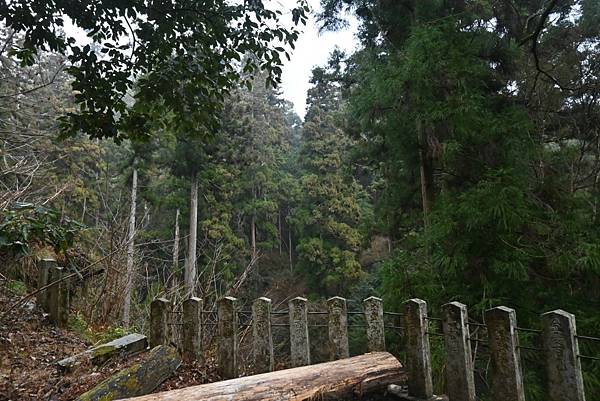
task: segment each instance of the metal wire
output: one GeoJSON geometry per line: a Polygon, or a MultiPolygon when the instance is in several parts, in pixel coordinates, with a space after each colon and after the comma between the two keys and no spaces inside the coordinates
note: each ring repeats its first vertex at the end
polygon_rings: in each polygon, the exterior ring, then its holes
{"type": "Polygon", "coordinates": [[[585,355],[579,355],[577,356],[581,359],[585,359],[594,360],[600,361],[600,358],[598,357],[589,356],[585,355]]]}
{"type": "Polygon", "coordinates": [[[389,312],[383,311],[384,315],[399,316],[404,316],[404,314],[403,313],[393,312],[389,312]]]}
{"type": "Polygon", "coordinates": [[[441,323],[442,319],[441,318],[431,317],[425,317],[426,320],[436,321],[440,321],[441,323]]]}
{"type": "Polygon", "coordinates": [[[541,330],[537,329],[533,329],[517,327],[515,328],[517,331],[528,332],[539,334],[543,333],[542,332],[541,330]]]}
{"type": "Polygon", "coordinates": [[[516,347],[518,348],[530,350],[537,351],[543,351],[543,349],[539,348],[524,346],[520,346],[522,345],[516,347]]]}
{"type": "Polygon", "coordinates": [[[600,342],[600,338],[593,337],[587,336],[577,335],[576,338],[579,339],[583,340],[592,341],[600,342]]]}

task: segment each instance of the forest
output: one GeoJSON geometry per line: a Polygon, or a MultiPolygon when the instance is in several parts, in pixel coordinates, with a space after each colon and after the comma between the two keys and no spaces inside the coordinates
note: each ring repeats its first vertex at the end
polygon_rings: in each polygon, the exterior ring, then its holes
{"type": "MultiPolygon", "coordinates": [[[[18,388],[11,387],[8,319],[32,297],[40,259],[53,258],[72,275],[69,329],[91,344],[132,332],[146,332],[151,300],[162,296],[177,303],[192,295],[203,299],[208,308],[223,296],[236,296],[244,306],[264,295],[280,305],[299,295],[318,303],[335,295],[357,300],[380,295],[388,311],[400,311],[405,300],[418,297],[428,302],[430,316],[439,316],[443,305],[456,300],[469,306],[469,318],[482,324],[485,310],[501,304],[515,309],[520,327],[539,328],[539,314],[558,308],[577,315],[577,332],[600,338],[600,2],[596,0],[323,0],[316,11],[302,0],[283,13],[270,1],[184,0],[73,1],[9,0],[0,4],[0,351],[0,400],[18,399],[18,388]],[[280,90],[282,68],[309,18],[315,18],[322,32],[344,30],[352,19],[358,20],[357,49],[352,53],[334,49],[327,63],[312,68],[305,116],[301,118],[280,90]],[[86,44],[65,29],[65,20],[86,32],[86,44]]],[[[581,361],[588,401],[600,401],[600,343],[581,343],[581,353],[597,357],[581,361]]],[[[547,400],[537,352],[524,349],[520,354],[529,371],[524,377],[527,400],[547,400]]],[[[441,344],[431,338],[435,392],[445,392],[441,344]]],[[[476,364],[476,385],[479,399],[488,400],[486,353],[476,364]]],[[[404,355],[404,343],[391,334],[385,340],[394,354],[404,355]]],[[[351,346],[362,347],[360,338],[350,337],[351,346]]]]}

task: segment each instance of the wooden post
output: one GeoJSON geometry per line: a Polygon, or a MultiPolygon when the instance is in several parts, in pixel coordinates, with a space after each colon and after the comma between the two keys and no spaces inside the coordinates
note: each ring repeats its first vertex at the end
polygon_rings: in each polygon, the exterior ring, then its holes
{"type": "Polygon", "coordinates": [[[256,300],[252,306],[253,330],[253,345],[254,367],[254,373],[259,374],[273,371],[274,367],[274,360],[273,345],[271,323],[271,299],[262,297],[256,300]]]}
{"type": "Polygon", "coordinates": [[[187,361],[203,361],[202,342],[202,316],[203,302],[201,298],[193,297],[183,301],[183,358],[187,361]]]}
{"type": "MultiPolygon", "coordinates": [[[[56,267],[57,263],[55,259],[46,258],[48,259],[43,259],[38,262],[38,276],[37,285],[38,289],[47,286],[49,282],[49,270],[56,267]]],[[[43,289],[37,293],[37,303],[40,308],[48,313],[48,289],[43,289]]]]}
{"type": "Polygon", "coordinates": [[[150,347],[153,348],[160,345],[168,345],[168,329],[167,325],[168,319],[168,315],[171,305],[167,299],[161,298],[153,300],[150,306],[150,334],[149,339],[150,347]]]}
{"type": "Polygon", "coordinates": [[[328,302],[329,322],[328,326],[329,338],[330,360],[336,360],[350,357],[349,356],[349,348],[347,322],[347,307],[346,298],[336,297],[329,298],[328,302]]]}
{"type": "Polygon", "coordinates": [[[48,288],[47,302],[48,306],[48,312],[50,316],[50,320],[59,327],[64,327],[67,325],[68,317],[68,287],[65,281],[63,280],[64,276],[64,268],[62,267],[54,266],[48,270],[48,283],[55,283],[48,288]]]}
{"type": "Polygon", "coordinates": [[[555,310],[542,315],[542,332],[548,382],[548,393],[550,401],[585,401],[585,395],[580,361],[578,357],[579,349],[576,337],[576,321],[574,315],[562,310],[555,310]]]}
{"type": "Polygon", "coordinates": [[[525,401],[522,372],[519,352],[518,347],[518,336],[516,332],[516,315],[514,310],[503,306],[490,309],[485,312],[485,321],[487,326],[488,338],[491,356],[492,368],[491,389],[490,393],[492,401],[525,401]]]}
{"type": "Polygon", "coordinates": [[[475,396],[474,375],[469,334],[467,309],[466,305],[456,302],[452,302],[442,306],[444,315],[443,322],[444,339],[446,351],[446,372],[447,386],[449,401],[475,401],[475,396]]]}
{"type": "Polygon", "coordinates": [[[237,367],[238,341],[238,316],[236,307],[237,299],[229,296],[221,299],[217,302],[218,325],[217,350],[218,371],[223,379],[231,379],[236,378],[238,374],[237,367]]]}
{"type": "Polygon", "coordinates": [[[308,327],[307,308],[307,298],[297,297],[289,301],[288,308],[289,308],[290,328],[291,363],[293,367],[298,367],[306,365],[310,365],[310,351],[308,327]]]}
{"type": "Polygon", "coordinates": [[[423,399],[430,399],[433,395],[433,391],[430,348],[428,333],[427,310],[427,303],[420,299],[410,299],[404,303],[404,317],[406,338],[408,382],[408,392],[410,396],[423,399]]]}
{"type": "Polygon", "coordinates": [[[364,313],[367,327],[366,331],[368,343],[368,349],[370,352],[381,351],[385,351],[384,315],[383,314],[383,299],[372,296],[363,301],[364,313]]]}

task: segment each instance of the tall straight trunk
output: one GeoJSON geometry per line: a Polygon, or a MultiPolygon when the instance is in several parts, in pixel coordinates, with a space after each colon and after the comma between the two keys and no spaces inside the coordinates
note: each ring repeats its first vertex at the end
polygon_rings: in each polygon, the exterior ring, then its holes
{"type": "Polygon", "coordinates": [[[289,259],[289,263],[290,271],[293,271],[293,267],[292,250],[292,238],[291,229],[288,225],[288,243],[289,259]]]}
{"type": "Polygon", "coordinates": [[[178,209],[176,210],[175,229],[174,237],[173,256],[173,262],[171,276],[172,276],[171,281],[171,290],[175,293],[179,284],[178,281],[178,273],[179,251],[180,231],[179,224],[180,210],[178,209]]]}
{"type": "Polygon", "coordinates": [[[424,128],[422,123],[419,119],[417,122],[417,129],[419,137],[419,142],[420,148],[419,153],[421,190],[423,214],[425,227],[429,227],[429,222],[434,194],[433,171],[433,161],[430,154],[429,149],[426,130],[424,128]]]}
{"type": "Polygon", "coordinates": [[[185,292],[186,297],[191,297],[195,295],[196,267],[196,253],[197,231],[198,194],[198,177],[196,173],[194,173],[191,178],[190,210],[190,226],[187,261],[185,271],[185,292]]]}
{"type": "Polygon", "coordinates": [[[282,253],[282,226],[281,211],[279,208],[278,213],[278,233],[279,251],[280,256],[282,253]]]}
{"type": "Polygon", "coordinates": [[[137,188],[137,177],[138,179],[137,169],[134,168],[133,172],[132,181],[131,199],[129,225],[128,235],[127,250],[126,275],[126,282],[124,292],[123,317],[123,325],[128,328],[130,321],[130,315],[132,291],[133,287],[134,263],[134,244],[136,220],[137,188]]]}
{"type": "Polygon", "coordinates": [[[256,254],[256,220],[254,214],[251,219],[251,239],[252,253],[253,259],[255,258],[256,254]]]}

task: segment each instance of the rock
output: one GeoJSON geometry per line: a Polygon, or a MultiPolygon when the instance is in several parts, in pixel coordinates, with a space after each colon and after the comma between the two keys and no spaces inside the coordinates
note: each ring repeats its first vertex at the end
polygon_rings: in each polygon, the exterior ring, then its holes
{"type": "Polygon", "coordinates": [[[87,392],[79,396],[75,401],[109,401],[149,394],[154,390],[164,381],[172,375],[181,364],[181,360],[176,350],[172,347],[164,345],[159,345],[150,351],[143,362],[134,365],[115,374],[87,392]]]}
{"type": "Polygon", "coordinates": [[[76,366],[87,360],[94,364],[98,365],[117,355],[125,356],[145,350],[148,346],[148,342],[146,336],[137,333],[133,333],[112,341],[87,350],[82,353],[63,359],[57,362],[59,369],[65,372],[70,371],[76,366]]]}

